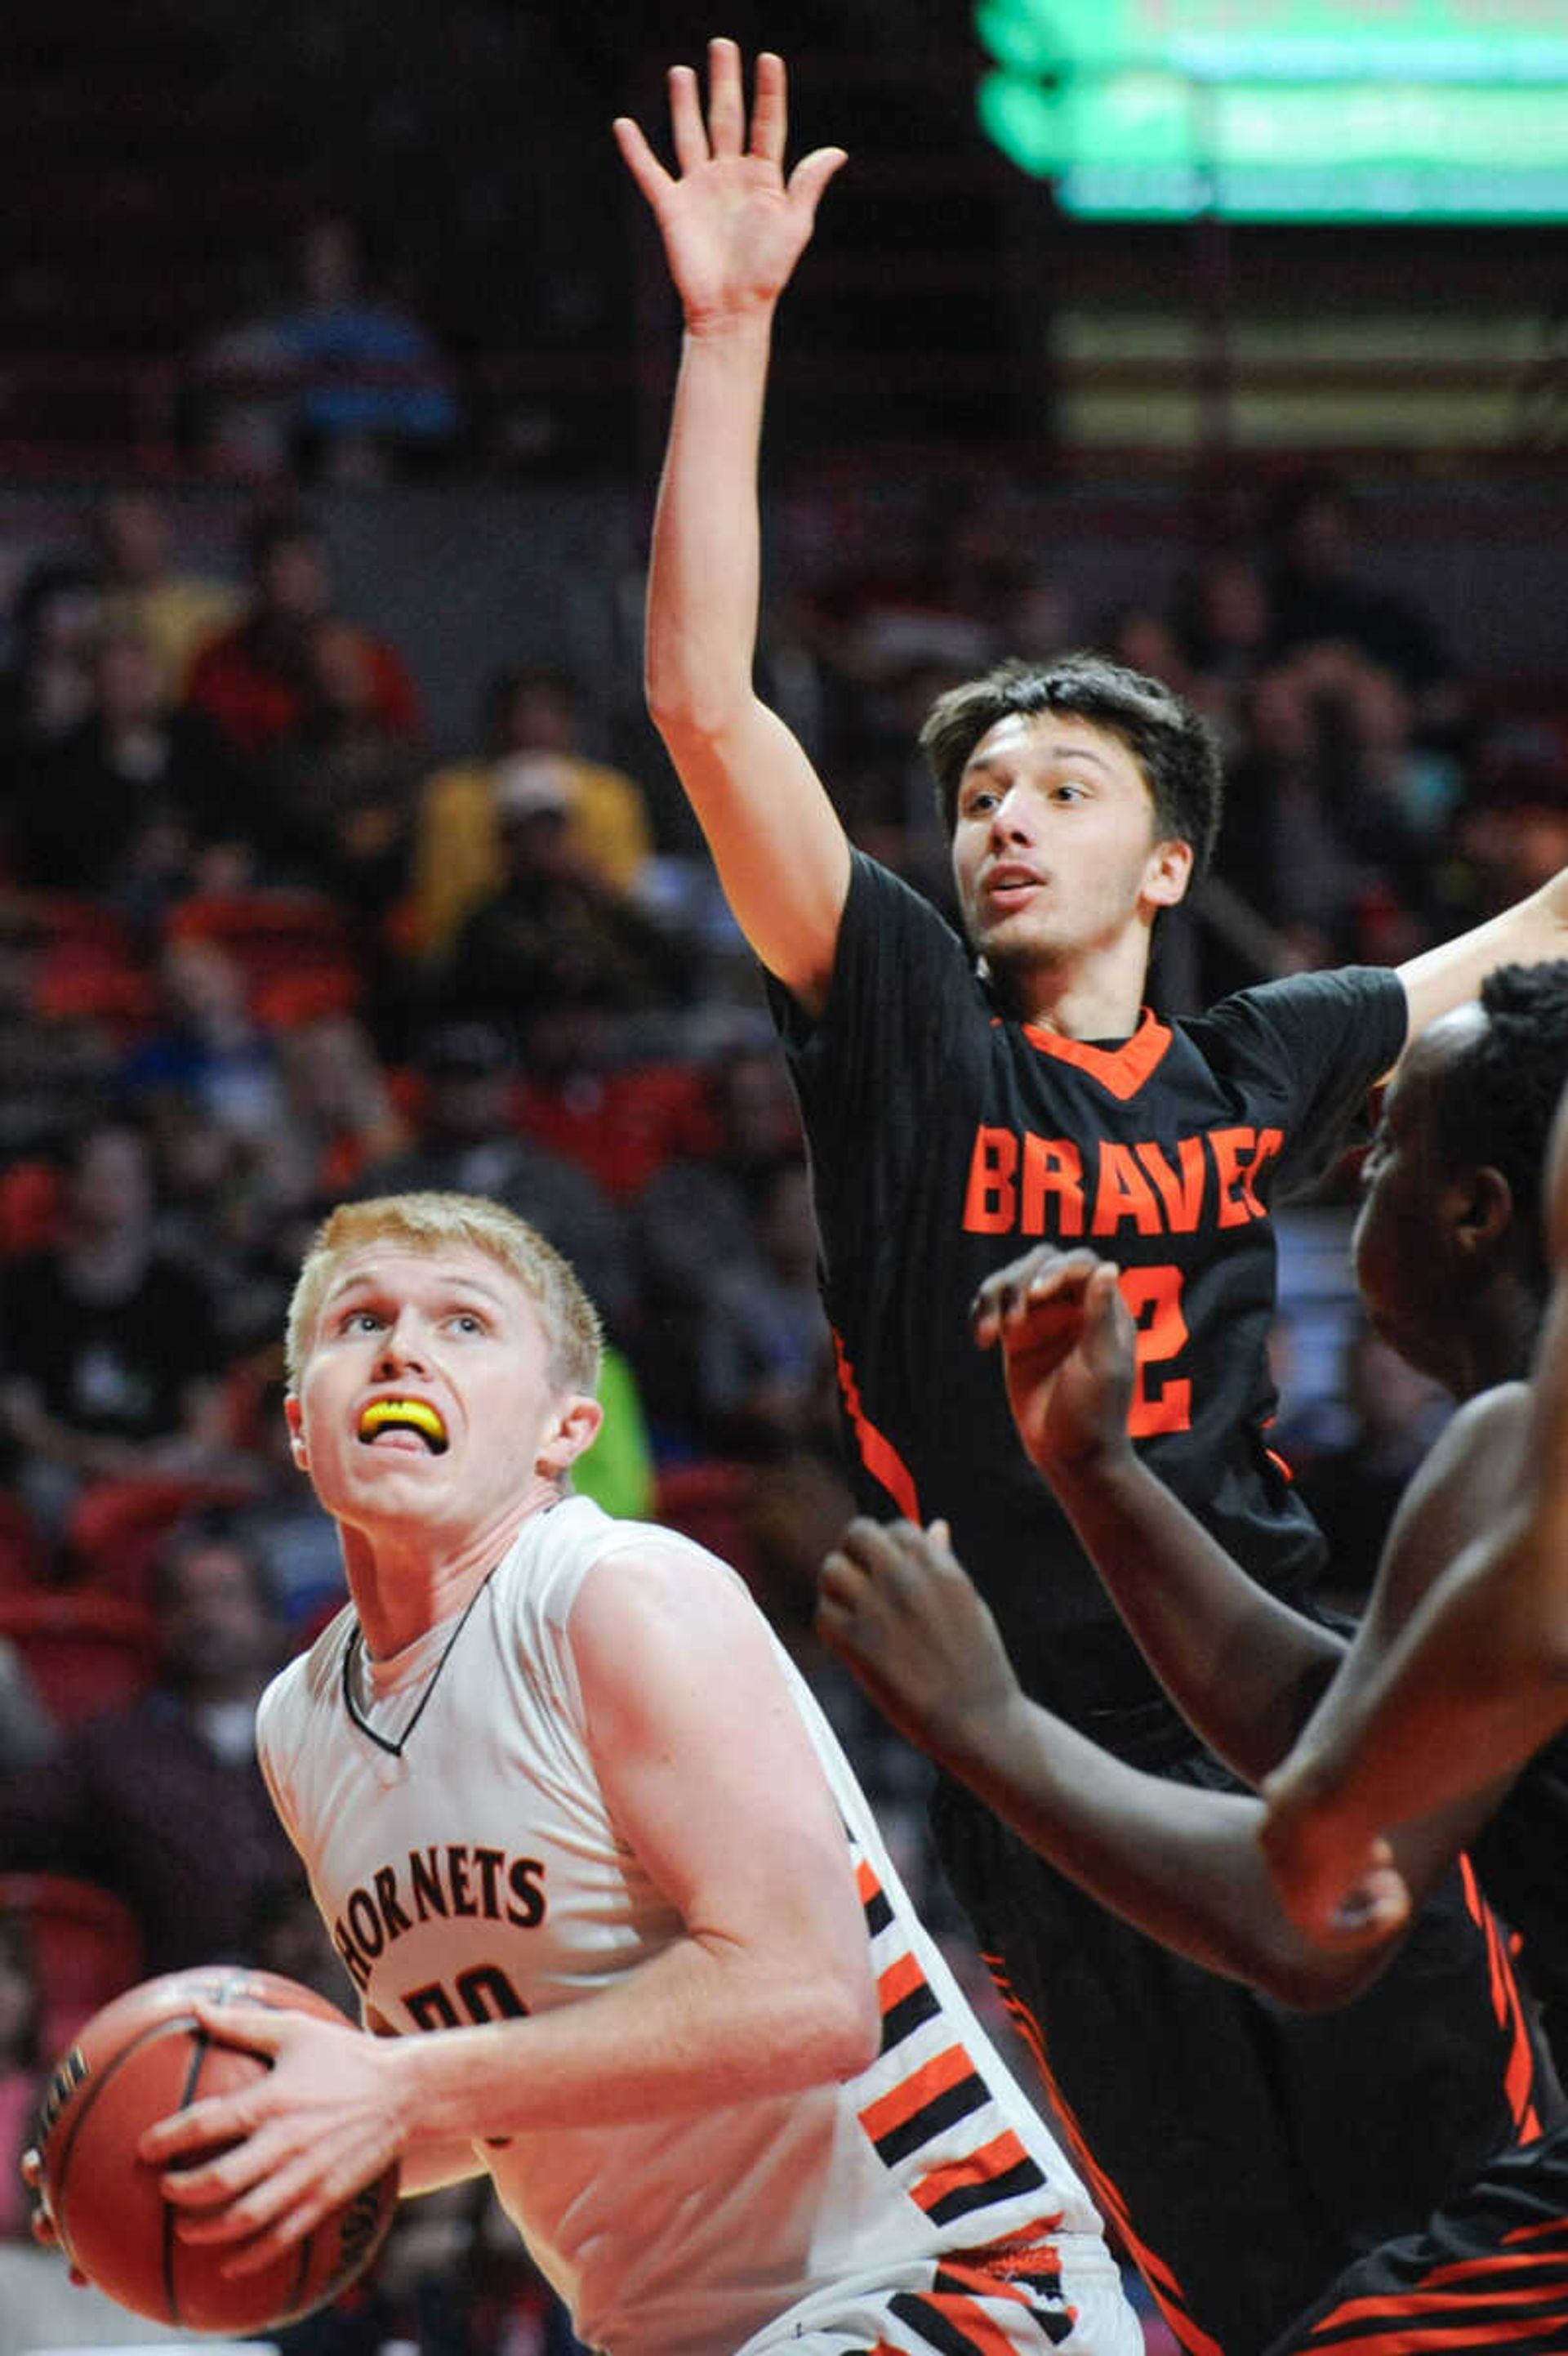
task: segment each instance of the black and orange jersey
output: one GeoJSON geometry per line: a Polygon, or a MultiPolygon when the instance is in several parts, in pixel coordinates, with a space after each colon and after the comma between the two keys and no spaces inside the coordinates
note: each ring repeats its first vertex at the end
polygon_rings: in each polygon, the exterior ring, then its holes
{"type": "Polygon", "coordinates": [[[978,1354],[969,1335],[968,1308],[982,1278],[1039,1240],[1093,1247],[1116,1260],[1140,1335],[1132,1429],[1150,1464],[1256,1578],[1287,1600],[1301,1595],[1322,1546],[1266,1436],[1275,1402],[1265,1354],[1277,1283],[1272,1205],[1332,1159],[1406,1035],[1406,998],[1392,972],[1366,967],[1293,977],[1233,995],[1200,1017],[1166,1022],[1147,1011],[1130,1039],[1112,1044],[1076,1042],[1009,1017],[994,1000],[964,943],[932,905],[873,861],[857,853],[827,1005],[813,1024],[776,989],[773,1002],[803,1108],[841,1397],[862,1510],[951,1522],[955,1549],[988,1599],[1028,1687],[1077,1721],[1154,1703],[1157,1690],[1066,1523],[1016,1440],[997,1356],[978,1354]]]}

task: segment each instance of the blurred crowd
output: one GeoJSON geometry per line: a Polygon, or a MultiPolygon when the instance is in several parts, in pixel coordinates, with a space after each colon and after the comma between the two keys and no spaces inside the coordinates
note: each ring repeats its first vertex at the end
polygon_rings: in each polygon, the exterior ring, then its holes
{"type": "MultiPolygon", "coordinates": [[[[270,1962],[348,1999],[256,1777],[250,1727],[260,1685],[338,1605],[336,1541],[290,1464],[281,1408],[283,1312],[312,1225],[342,1195],[450,1186],[504,1199],[573,1258],[607,1320],[606,1426],[580,1481],[613,1513],[658,1514],[737,1561],[844,1732],[928,1920],[958,1945],[957,1920],[923,1846],[924,1772],[812,1646],[812,1574],[849,1513],[797,1117],[754,975],[690,837],[664,841],[651,782],[608,759],[610,684],[524,659],[489,681],[466,746],[427,742],[418,645],[390,646],[343,605],[323,532],[301,505],[259,510],[221,578],[187,569],[165,504],[138,487],[84,507],[79,537],[32,564],[7,616],[0,701],[0,2138],[16,2144],[47,2055],[26,1895],[40,1874],[99,1885],[123,1911],[124,1977],[220,1955],[270,1962]]],[[[1267,973],[1355,959],[1393,963],[1525,891],[1568,859],[1568,712],[1524,688],[1470,678],[1419,606],[1372,584],[1354,497],[1316,473],[1284,483],[1244,535],[1195,555],[1166,599],[1093,614],[988,498],[944,505],[908,562],[785,564],[763,628],[766,691],[810,745],[858,841],[947,906],[946,851],[913,739],[932,696],[997,658],[1093,642],[1178,687],[1211,714],[1225,746],[1229,796],[1215,877],[1162,948],[1158,987],[1176,1012],[1267,973]]],[[[444,2356],[566,2349],[559,2315],[479,2205],[457,2195],[399,2236],[354,2319],[306,2329],[301,2356],[348,2356],[401,2337],[444,2356]],[[451,2310],[453,2250],[468,2301],[451,2310]]],[[[1349,1608],[1435,1410],[1351,1330],[1324,1400],[1296,1399],[1282,1331],[1283,1434],[1333,1531],[1349,1608]]],[[[0,2229],[25,2233],[16,2190],[1,2169],[0,2229]]]]}

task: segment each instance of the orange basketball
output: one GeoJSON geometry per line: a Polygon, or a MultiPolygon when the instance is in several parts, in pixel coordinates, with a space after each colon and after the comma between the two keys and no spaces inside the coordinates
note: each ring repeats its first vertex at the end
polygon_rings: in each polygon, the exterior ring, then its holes
{"type": "Polygon", "coordinates": [[[398,2166],[331,2211],[304,2240],[257,2274],[226,2281],[219,2269],[234,2249],[187,2244],[175,2231],[180,2213],[161,2196],[160,2169],[137,2159],[136,2145],[150,2125],[198,2099],[237,2091],[271,2067],[266,2058],[217,2043],[200,2028],[191,2008],[194,1998],[302,2011],[341,2024],[344,2014],[311,1988],[272,1972],[208,1966],[152,1978],[113,2000],[89,2021],[54,2071],[43,2106],[39,2139],[43,2185],[65,2254],[107,2296],[140,2317],[193,2330],[244,2335],[289,2322],[327,2303],[367,2268],[382,2243],[397,2206],[398,2166]]]}

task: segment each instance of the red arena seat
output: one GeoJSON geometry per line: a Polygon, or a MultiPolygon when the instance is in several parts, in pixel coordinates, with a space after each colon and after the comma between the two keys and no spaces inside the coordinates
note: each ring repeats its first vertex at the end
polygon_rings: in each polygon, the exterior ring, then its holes
{"type": "Polygon", "coordinates": [[[31,1935],[42,2005],[39,2040],[46,2063],[60,2057],[91,2015],[137,1980],[142,1969],[142,1945],[136,1920],[124,1901],[99,1885],[72,1876],[36,1872],[0,1872],[0,1913],[20,1917],[31,1935]]]}
{"type": "Polygon", "coordinates": [[[66,1726],[97,1711],[123,1704],[146,1689],[154,1673],[157,1649],[155,1622],[145,1606],[127,1597],[104,1593],[48,1590],[0,1592],[0,1633],[9,1638],[22,1655],[43,1702],[59,1723],[66,1726]]]}

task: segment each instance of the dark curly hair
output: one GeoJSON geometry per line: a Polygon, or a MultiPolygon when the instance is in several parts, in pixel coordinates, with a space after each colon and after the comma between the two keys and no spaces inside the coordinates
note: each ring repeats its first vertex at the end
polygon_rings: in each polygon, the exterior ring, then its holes
{"type": "Polygon", "coordinates": [[[1064,713],[1092,723],[1120,739],[1136,762],[1152,793],[1157,836],[1181,840],[1192,848],[1194,883],[1206,870],[1219,829],[1222,798],[1222,772],[1218,744],[1208,721],[1164,683],[1091,651],[1077,651],[1041,663],[1009,659],[982,676],[946,691],[934,701],[918,739],[935,779],[939,810],[949,836],[955,826],[959,783],[970,754],[990,728],[1008,714],[1064,713]]]}
{"type": "Polygon", "coordinates": [[[1547,1271],[1542,1186],[1552,1121],[1568,1083],[1568,958],[1529,965],[1505,964],[1485,977],[1478,996],[1487,1022],[1447,1064],[1433,1110],[1436,1152],[1445,1168],[1456,1169],[1485,1162],[1497,1168],[1507,1180],[1512,1194],[1520,1248],[1543,1284],[1547,1271]]]}

